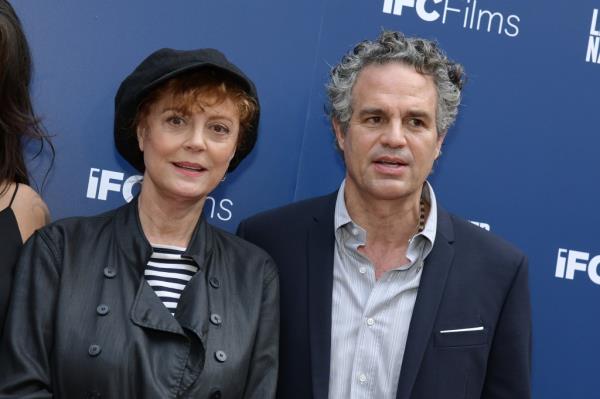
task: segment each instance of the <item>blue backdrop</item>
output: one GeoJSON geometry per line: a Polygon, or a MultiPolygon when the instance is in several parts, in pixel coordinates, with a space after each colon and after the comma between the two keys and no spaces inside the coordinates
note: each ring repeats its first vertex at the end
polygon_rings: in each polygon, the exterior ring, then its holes
{"type": "MultiPolygon", "coordinates": [[[[357,41],[377,36],[383,27],[438,40],[450,57],[464,64],[469,76],[458,121],[450,131],[431,180],[442,206],[491,230],[520,246],[530,257],[530,279],[533,307],[534,339],[533,391],[535,399],[568,398],[600,398],[598,379],[600,317],[596,309],[600,299],[600,244],[595,231],[600,222],[597,153],[600,143],[600,117],[598,95],[600,88],[600,5],[599,1],[433,0],[308,0],[289,2],[274,0],[235,1],[179,0],[82,1],[78,0],[13,0],[29,38],[35,63],[34,99],[55,144],[58,155],[43,193],[54,218],[97,213],[120,205],[138,189],[136,173],[114,150],[112,137],[113,97],[120,82],[149,52],[161,47],[189,48],[214,47],[221,49],[257,82],[263,109],[258,147],[211,196],[205,214],[215,224],[233,232],[241,219],[255,212],[336,189],[343,175],[343,165],[333,146],[333,138],[323,111],[325,82],[329,68],[357,41]]],[[[29,162],[37,179],[41,183],[47,159],[29,162]]]]}

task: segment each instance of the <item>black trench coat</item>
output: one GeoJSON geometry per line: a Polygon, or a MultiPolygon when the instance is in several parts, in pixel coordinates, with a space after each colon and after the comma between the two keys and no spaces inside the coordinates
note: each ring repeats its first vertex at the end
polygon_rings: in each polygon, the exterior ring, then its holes
{"type": "Polygon", "coordinates": [[[0,398],[245,398],[265,399],[274,397],[277,377],[279,316],[278,279],[276,269],[270,257],[260,249],[236,237],[211,226],[201,217],[186,253],[196,261],[200,269],[183,292],[174,319],[143,277],[144,268],[151,254],[151,248],[142,232],[138,216],[137,198],[128,205],[95,217],[65,219],[38,231],[25,245],[17,268],[5,332],[0,345],[0,398]]]}

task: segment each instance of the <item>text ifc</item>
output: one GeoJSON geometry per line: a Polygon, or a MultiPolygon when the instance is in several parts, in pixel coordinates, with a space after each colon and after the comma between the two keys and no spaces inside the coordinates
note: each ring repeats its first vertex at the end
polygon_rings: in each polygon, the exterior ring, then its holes
{"type": "MultiPolygon", "coordinates": [[[[109,192],[120,193],[125,201],[130,202],[135,195],[134,190],[138,184],[142,182],[143,178],[141,175],[132,175],[126,179],[123,172],[104,170],[97,168],[90,168],[86,197],[92,199],[107,201],[109,192]]],[[[216,218],[222,221],[229,221],[232,217],[233,200],[225,198],[218,200],[208,195],[205,203],[204,210],[204,215],[211,218],[216,218]]]]}
{"type": "Polygon", "coordinates": [[[600,258],[600,254],[591,258],[590,253],[560,248],[558,250],[555,273],[556,278],[572,280],[576,277],[576,272],[581,272],[577,274],[582,276],[585,272],[593,283],[600,285],[600,276],[599,272],[600,258]]]}

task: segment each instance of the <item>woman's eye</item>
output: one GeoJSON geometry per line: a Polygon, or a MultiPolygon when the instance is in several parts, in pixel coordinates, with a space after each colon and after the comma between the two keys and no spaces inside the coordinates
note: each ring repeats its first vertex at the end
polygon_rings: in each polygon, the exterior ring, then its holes
{"type": "Polygon", "coordinates": [[[181,126],[185,124],[185,120],[183,117],[175,115],[168,118],[167,121],[170,124],[174,126],[181,126]]]}
{"type": "Polygon", "coordinates": [[[217,124],[212,126],[213,131],[220,134],[226,134],[230,132],[230,129],[226,126],[219,124],[217,124]]]}

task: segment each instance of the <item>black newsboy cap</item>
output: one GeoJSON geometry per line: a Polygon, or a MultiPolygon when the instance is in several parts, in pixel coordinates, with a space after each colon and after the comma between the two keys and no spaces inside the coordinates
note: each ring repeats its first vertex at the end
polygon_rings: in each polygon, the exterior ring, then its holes
{"type": "MultiPolygon", "coordinates": [[[[117,149],[121,155],[137,169],[143,173],[145,169],[143,158],[143,154],[139,149],[134,123],[141,102],[154,88],[172,78],[182,74],[204,68],[222,71],[232,76],[255,102],[260,110],[257,93],[254,83],[237,67],[228,61],[224,54],[215,49],[179,50],[164,48],[154,52],[141,62],[139,66],[122,82],[115,97],[114,139],[117,149]]],[[[259,111],[257,111],[255,119],[248,130],[244,132],[235,154],[229,165],[228,172],[234,170],[241,161],[252,149],[256,141],[259,117],[259,111]]]]}

